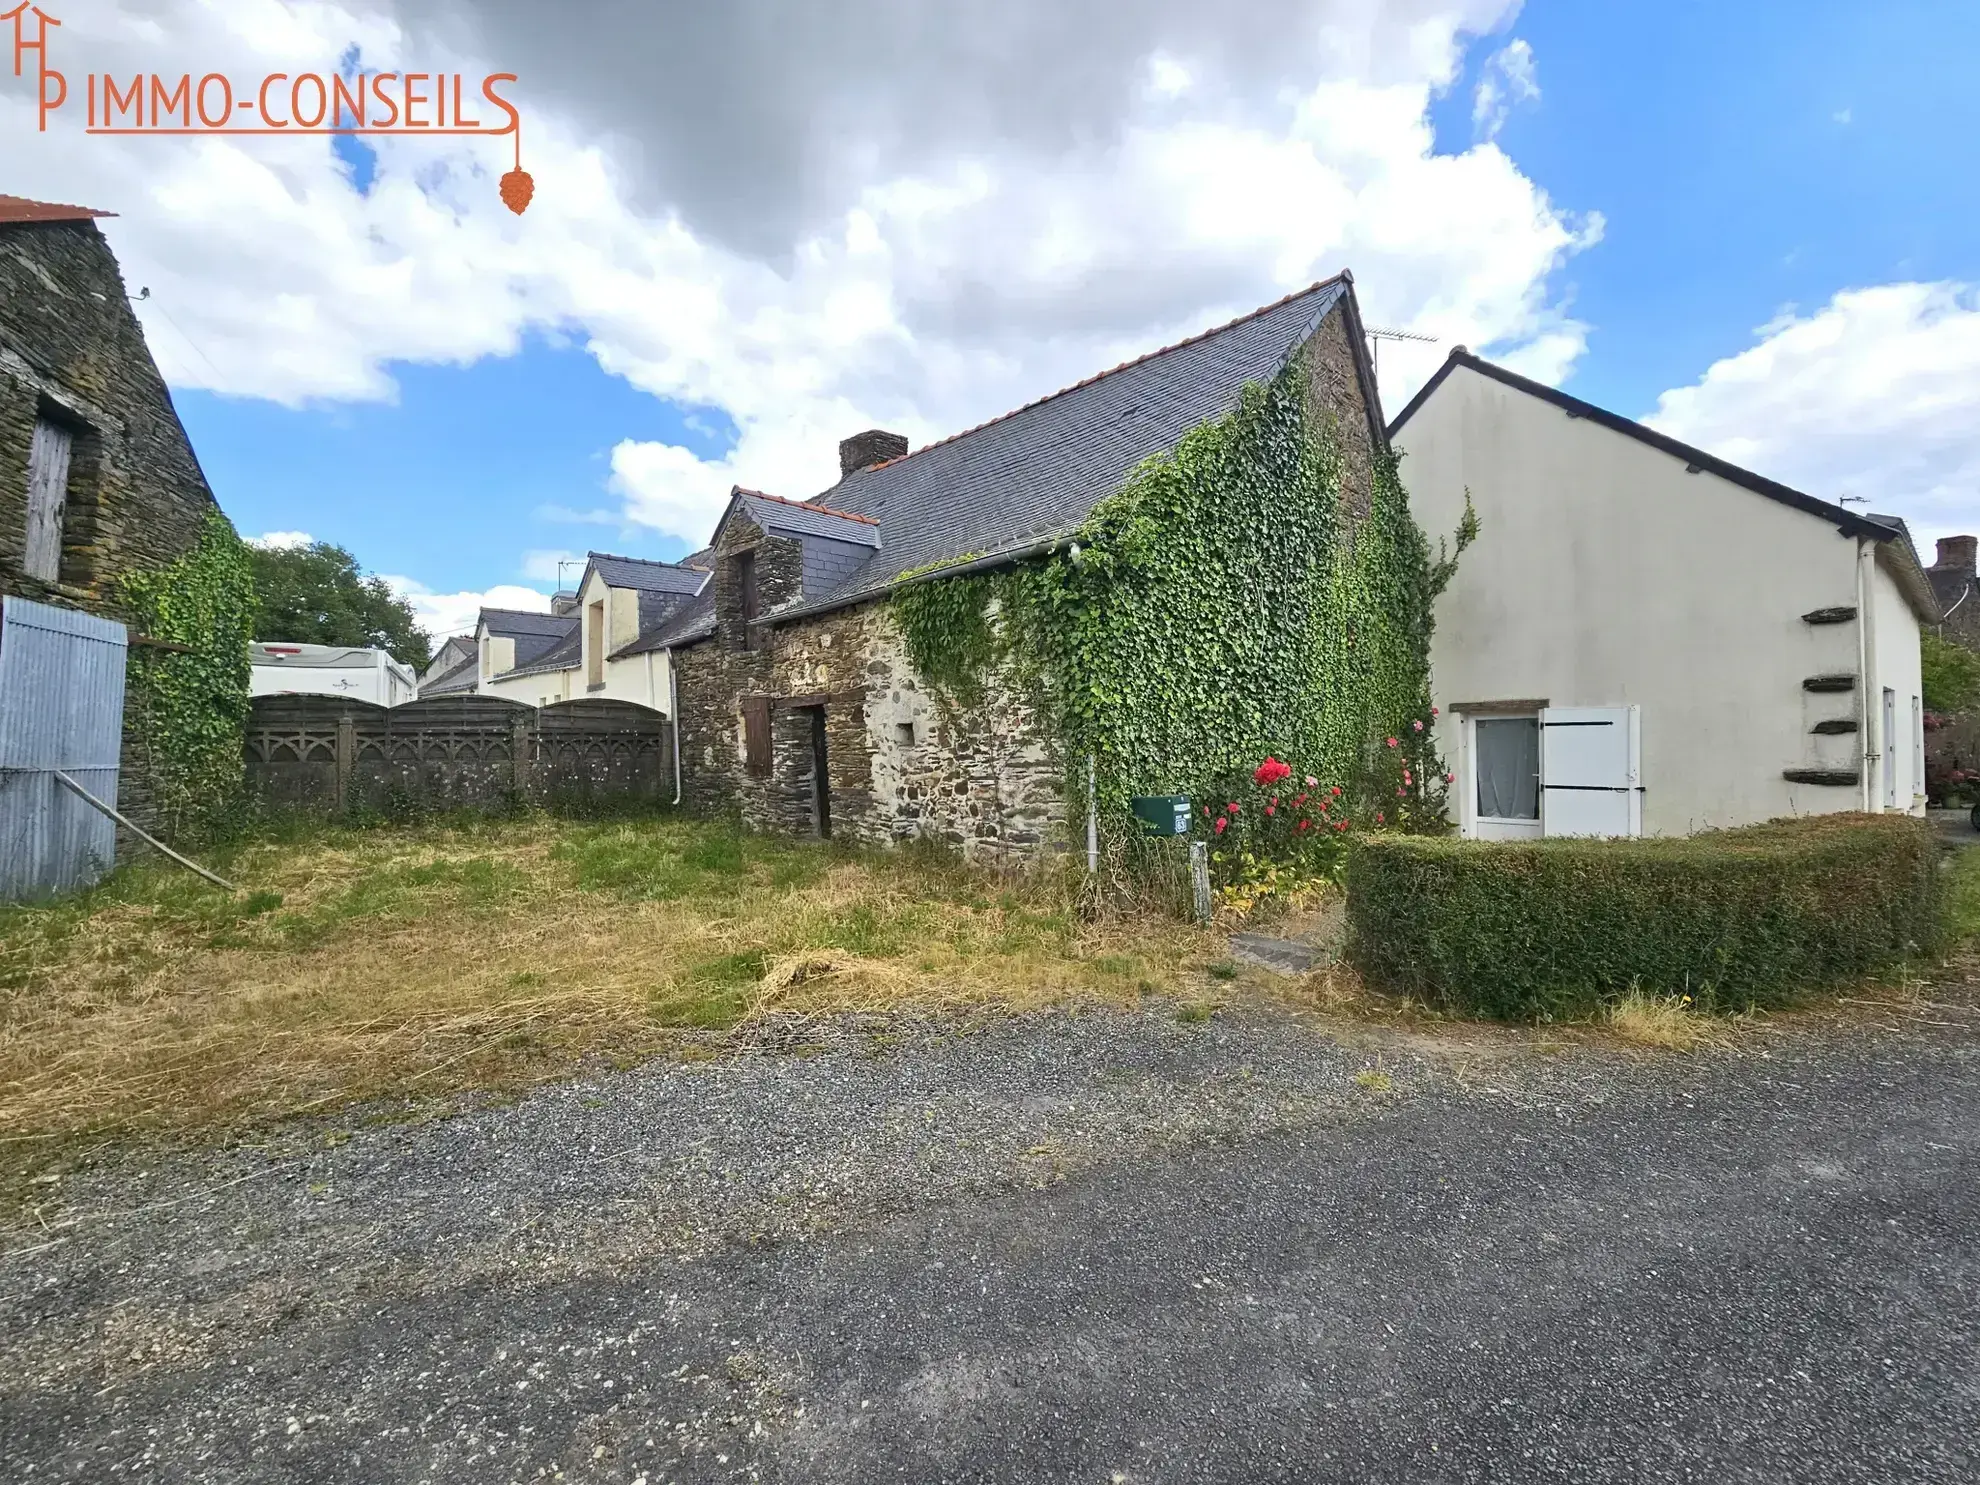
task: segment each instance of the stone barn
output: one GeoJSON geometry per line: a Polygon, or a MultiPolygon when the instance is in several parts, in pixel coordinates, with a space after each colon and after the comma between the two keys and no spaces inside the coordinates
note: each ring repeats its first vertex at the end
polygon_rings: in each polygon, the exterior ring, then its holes
{"type": "Polygon", "coordinates": [[[876,429],[841,442],[839,482],[806,501],[735,488],[703,558],[714,571],[710,586],[656,639],[674,652],[684,803],[705,813],[735,809],[751,828],[882,843],[928,834],[983,859],[1022,857],[1065,840],[1068,765],[1045,717],[1013,688],[999,686],[963,713],[941,705],[910,661],[888,601],[904,584],[1004,567],[1065,549],[1097,506],[1145,459],[1171,451],[1188,432],[1229,412],[1247,385],[1271,381],[1303,354],[1311,403],[1323,409],[1340,451],[1344,502],[1365,511],[1384,429],[1349,275],[1342,274],[1234,321],[1095,376],[964,432],[910,453],[906,438],[876,429]]]}

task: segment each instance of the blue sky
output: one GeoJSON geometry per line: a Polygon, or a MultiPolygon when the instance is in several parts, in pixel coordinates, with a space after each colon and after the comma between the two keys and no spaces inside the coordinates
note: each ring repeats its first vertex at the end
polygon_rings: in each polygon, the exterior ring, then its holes
{"type": "MultiPolygon", "coordinates": [[[[1459,154],[1475,144],[1474,91],[1494,55],[1515,38],[1531,48],[1540,95],[1510,107],[1496,144],[1560,213],[1602,215],[1601,242],[1565,258],[1540,287],[1553,306],[1587,326],[1586,346],[1566,378],[1577,394],[1635,417],[1652,413],[1662,392],[1696,383],[1715,361],[1740,354],[1782,313],[1815,314],[1842,290],[1913,281],[1980,281],[1980,194],[1971,189],[1970,143],[1980,132],[1980,5],[1901,3],[1645,4],[1536,0],[1468,50],[1463,77],[1430,106],[1438,152],[1459,154]]],[[[398,392],[390,402],[304,397],[298,407],[180,384],[177,403],[217,492],[244,534],[298,530],[348,545],[364,565],[446,593],[525,581],[547,592],[554,571],[541,554],[597,548],[669,558],[688,550],[687,539],[625,518],[629,496],[612,485],[612,450],[624,440],[677,445],[710,462],[735,453],[735,477],[757,484],[736,424],[712,407],[688,408],[600,370],[579,324],[566,335],[526,325],[517,354],[385,363],[398,392]]],[[[1103,363],[1018,367],[995,394],[1013,404],[1103,363]]],[[[366,192],[378,164],[364,148],[339,142],[340,170],[366,192]]],[[[212,363],[183,306],[161,333],[199,348],[166,350],[212,363]]],[[[1823,487],[1820,463],[1768,473],[1823,487]]],[[[929,409],[933,433],[959,415],[929,409]]],[[[1372,271],[1354,263],[1366,295],[1372,271]]]]}

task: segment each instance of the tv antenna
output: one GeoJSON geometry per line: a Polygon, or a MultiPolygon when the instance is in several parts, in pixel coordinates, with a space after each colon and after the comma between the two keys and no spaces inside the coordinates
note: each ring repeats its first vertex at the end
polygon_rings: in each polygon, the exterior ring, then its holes
{"type": "Polygon", "coordinates": [[[564,568],[574,565],[583,566],[577,559],[559,559],[557,563],[557,587],[559,591],[566,591],[563,578],[564,568]]]}
{"type": "Polygon", "coordinates": [[[1853,503],[1868,504],[1869,497],[1853,495],[1842,495],[1839,499],[1839,504],[1846,505],[1853,503]]]}
{"type": "Polygon", "coordinates": [[[1384,340],[1437,344],[1437,337],[1406,331],[1377,327],[1365,329],[1365,334],[1370,343],[1371,368],[1379,372],[1379,343],[1384,340]]]}

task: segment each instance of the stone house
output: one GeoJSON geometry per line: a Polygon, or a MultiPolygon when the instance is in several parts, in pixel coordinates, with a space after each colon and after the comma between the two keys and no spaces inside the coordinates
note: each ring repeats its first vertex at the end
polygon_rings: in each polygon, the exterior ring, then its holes
{"type": "MultiPolygon", "coordinates": [[[[168,565],[196,547],[216,503],[134,314],[115,256],[94,222],[110,213],[0,195],[0,593],[128,623],[119,583],[133,573],[168,565]]],[[[116,795],[124,812],[145,825],[156,822],[131,710],[126,706],[116,795]]],[[[148,636],[132,633],[128,643],[143,647],[148,636]]]]}
{"type": "Polygon", "coordinates": [[[120,619],[117,580],[129,571],[166,565],[192,548],[215,501],[129,303],[116,258],[94,222],[109,213],[0,195],[0,591],[120,619]]]}
{"type": "Polygon", "coordinates": [[[735,810],[753,828],[884,843],[929,833],[983,859],[1023,857],[1064,841],[1066,765],[1047,721],[1022,697],[995,685],[979,706],[951,715],[915,672],[890,613],[888,597],[904,583],[1010,565],[1066,548],[1092,512],[1143,460],[1172,450],[1189,431],[1230,411],[1247,384],[1271,381],[1298,356],[1343,456],[1346,501],[1365,512],[1385,434],[1350,277],[1344,273],[1215,329],[1139,358],[910,454],[905,437],[874,429],[841,442],[839,482],[804,502],[735,488],[704,556],[714,578],[653,641],[673,651],[684,802],[701,811],[735,810]]]}

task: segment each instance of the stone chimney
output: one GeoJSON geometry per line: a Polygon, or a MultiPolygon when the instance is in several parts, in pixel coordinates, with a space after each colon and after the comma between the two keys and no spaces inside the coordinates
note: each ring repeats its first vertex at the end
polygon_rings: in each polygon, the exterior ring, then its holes
{"type": "Polygon", "coordinates": [[[565,616],[577,612],[579,597],[578,593],[572,590],[560,590],[553,594],[551,604],[551,612],[553,616],[565,616]]]}
{"type": "Polygon", "coordinates": [[[1976,566],[1976,556],[1980,554],[1980,539],[1971,534],[1938,538],[1935,568],[1974,573],[1976,566]]]}
{"type": "Polygon", "coordinates": [[[906,454],[909,446],[905,436],[884,430],[871,429],[842,440],[839,449],[842,478],[860,470],[906,454]]]}

